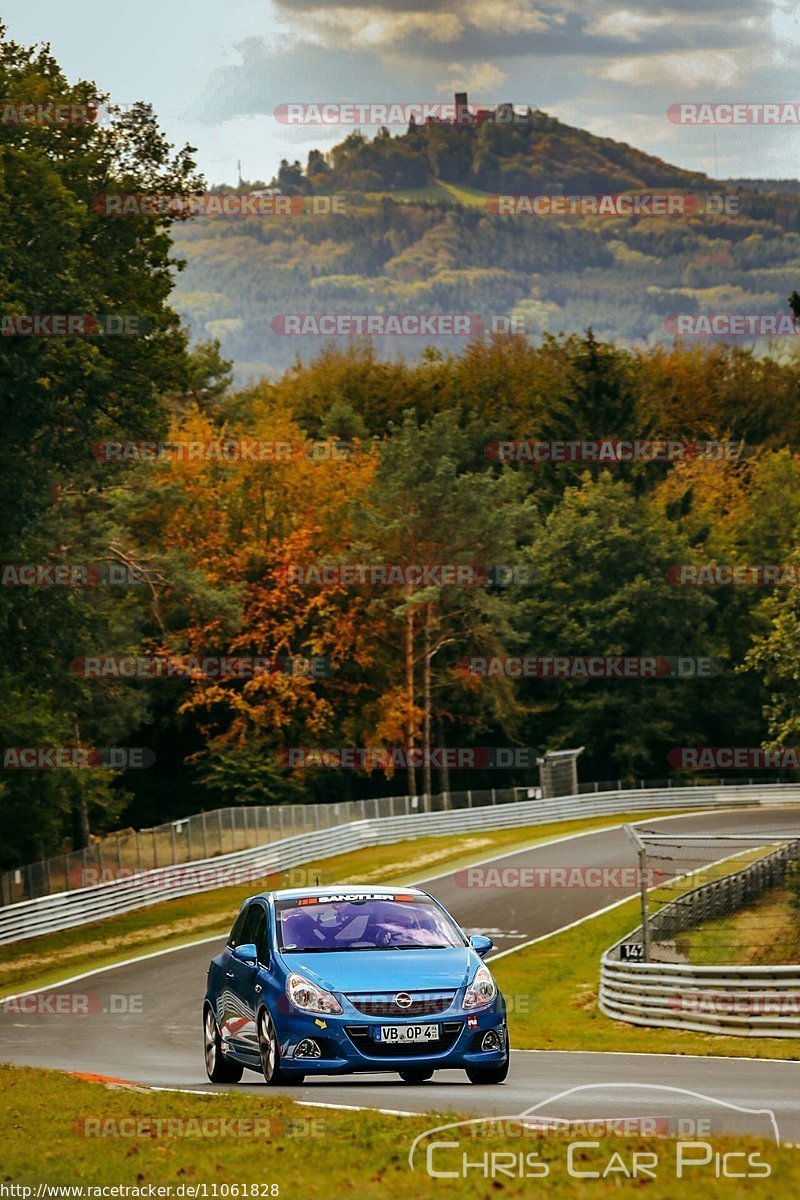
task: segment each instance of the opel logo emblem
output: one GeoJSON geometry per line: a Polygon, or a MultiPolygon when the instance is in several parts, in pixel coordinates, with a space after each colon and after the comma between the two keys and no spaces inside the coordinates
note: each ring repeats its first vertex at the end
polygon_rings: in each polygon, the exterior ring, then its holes
{"type": "Polygon", "coordinates": [[[402,992],[395,995],[395,1003],[398,1008],[407,1009],[413,1004],[412,998],[408,993],[402,992]]]}

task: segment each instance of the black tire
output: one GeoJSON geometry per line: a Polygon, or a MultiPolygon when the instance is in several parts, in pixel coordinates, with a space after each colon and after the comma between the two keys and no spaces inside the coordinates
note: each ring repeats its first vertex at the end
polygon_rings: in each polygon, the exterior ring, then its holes
{"type": "Polygon", "coordinates": [[[416,1068],[409,1068],[400,1071],[399,1074],[403,1081],[410,1084],[422,1083],[432,1078],[434,1073],[433,1069],[416,1068]]]}
{"type": "Polygon", "coordinates": [[[244,1068],[223,1055],[220,1035],[214,1014],[210,1004],[206,1003],[203,1014],[204,1046],[204,1053],[207,1076],[212,1083],[237,1083],[241,1080],[244,1068]]]}
{"type": "Polygon", "coordinates": [[[505,1058],[502,1063],[483,1066],[473,1066],[465,1068],[468,1079],[471,1083],[479,1085],[493,1085],[502,1084],[507,1078],[510,1062],[508,1034],[506,1032],[505,1047],[505,1058]]]}
{"type": "Polygon", "coordinates": [[[305,1077],[303,1073],[292,1071],[284,1071],[280,1065],[280,1050],[271,1016],[266,1008],[261,1008],[257,1018],[257,1030],[262,1073],[267,1085],[300,1086],[303,1082],[305,1077]]]}

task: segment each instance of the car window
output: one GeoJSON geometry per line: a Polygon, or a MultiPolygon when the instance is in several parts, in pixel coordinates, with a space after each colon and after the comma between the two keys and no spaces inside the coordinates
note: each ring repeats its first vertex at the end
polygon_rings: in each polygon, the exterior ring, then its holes
{"type": "Polygon", "coordinates": [[[263,906],[256,902],[249,907],[243,928],[239,944],[255,944],[257,949],[259,961],[266,964],[269,959],[269,950],[268,946],[266,912],[263,906]]]}
{"type": "Polygon", "coordinates": [[[432,900],[416,894],[381,895],[323,896],[281,900],[276,903],[280,948],[286,952],[447,948],[466,944],[464,937],[432,900]]]}
{"type": "Polygon", "coordinates": [[[243,943],[243,939],[242,935],[245,923],[251,906],[244,905],[240,911],[235,921],[230,934],[227,945],[232,949],[243,943]]]}

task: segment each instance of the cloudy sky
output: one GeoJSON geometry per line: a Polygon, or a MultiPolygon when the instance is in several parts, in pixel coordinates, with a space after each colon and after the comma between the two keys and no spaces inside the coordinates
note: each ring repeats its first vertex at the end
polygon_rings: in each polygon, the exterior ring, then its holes
{"type": "Polygon", "coordinates": [[[720,176],[797,177],[800,173],[800,127],[739,126],[714,129],[675,125],[665,117],[672,103],[707,101],[800,101],[800,5],[789,0],[638,0],[627,8],[625,0],[469,0],[195,0],[189,5],[150,0],[114,5],[91,0],[65,6],[60,0],[34,0],[7,21],[10,37],[25,43],[47,41],[69,76],[93,79],[119,103],[149,100],[173,142],[197,145],[199,164],[210,182],[235,182],[239,158],[245,178],[269,179],[282,157],[305,159],[311,147],[330,148],[348,129],[286,128],[273,115],[278,104],[296,101],[431,101],[451,99],[453,90],[468,90],[471,102],[490,104],[505,100],[542,109],[571,124],[630,143],[673,162],[720,176]]]}

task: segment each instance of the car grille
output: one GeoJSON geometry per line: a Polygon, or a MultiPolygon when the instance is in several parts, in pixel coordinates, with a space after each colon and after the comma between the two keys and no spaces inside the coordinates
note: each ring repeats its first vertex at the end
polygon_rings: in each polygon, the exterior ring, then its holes
{"type": "Polygon", "coordinates": [[[346,1033],[363,1056],[375,1058],[394,1058],[421,1057],[444,1053],[453,1046],[464,1026],[463,1021],[443,1022],[440,1038],[433,1042],[401,1044],[377,1042],[371,1037],[369,1025],[351,1025],[345,1026],[346,1033]]]}
{"type": "Polygon", "coordinates": [[[383,1016],[399,1018],[408,1017],[418,1017],[441,1014],[450,1008],[455,994],[454,989],[446,992],[408,994],[412,996],[412,1005],[405,1007],[398,1006],[395,1001],[396,993],[388,993],[384,995],[348,995],[347,998],[357,1011],[369,1016],[383,1016]]]}

